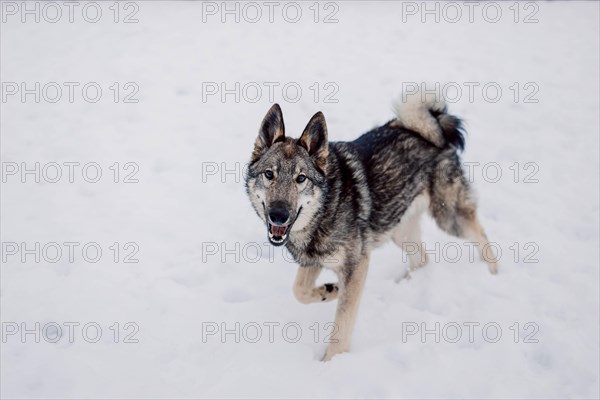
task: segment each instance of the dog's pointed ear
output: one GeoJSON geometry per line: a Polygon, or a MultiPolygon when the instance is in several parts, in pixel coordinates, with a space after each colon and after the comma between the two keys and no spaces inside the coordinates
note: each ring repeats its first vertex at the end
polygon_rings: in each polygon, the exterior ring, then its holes
{"type": "Polygon", "coordinates": [[[328,139],[327,128],[325,118],[322,112],[317,112],[308,123],[301,136],[298,140],[298,144],[307,150],[310,156],[314,158],[319,168],[324,171],[327,162],[327,158],[329,153],[328,148],[328,139]]]}
{"type": "Polygon", "coordinates": [[[255,147],[252,159],[256,160],[275,143],[284,139],[285,139],[285,130],[282,111],[278,104],[274,104],[269,110],[265,116],[260,127],[258,136],[255,142],[255,147]]]}

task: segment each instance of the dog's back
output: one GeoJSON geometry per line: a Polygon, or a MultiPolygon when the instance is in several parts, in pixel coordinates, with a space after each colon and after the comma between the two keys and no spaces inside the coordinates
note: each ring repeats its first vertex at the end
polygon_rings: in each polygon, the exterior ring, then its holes
{"type": "Polygon", "coordinates": [[[419,196],[426,199],[432,215],[440,217],[439,226],[455,235],[461,236],[460,224],[448,220],[449,215],[440,213],[438,204],[456,204],[458,197],[465,208],[473,208],[468,182],[463,175],[458,152],[464,148],[464,130],[460,119],[447,113],[447,109],[443,102],[439,101],[422,102],[418,96],[414,96],[396,109],[398,118],[368,132],[352,142],[332,142],[331,147],[340,159],[352,160],[359,159],[361,164],[349,162],[353,177],[364,176],[364,182],[352,182],[351,184],[364,184],[368,187],[369,205],[368,221],[370,229],[375,236],[388,233],[398,225],[407,211],[419,196]]]}

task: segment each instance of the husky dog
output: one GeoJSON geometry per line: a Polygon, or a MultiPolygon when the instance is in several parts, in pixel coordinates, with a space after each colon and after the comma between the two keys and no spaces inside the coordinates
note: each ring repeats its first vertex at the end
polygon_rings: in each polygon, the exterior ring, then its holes
{"type": "Polygon", "coordinates": [[[299,265],[293,289],[294,296],[303,304],[338,300],[333,339],[322,360],[327,361],[339,353],[349,351],[352,332],[362,291],[365,283],[371,250],[391,238],[409,257],[409,270],[413,271],[427,263],[420,232],[420,216],[427,210],[441,229],[454,236],[476,242],[480,257],[487,262],[491,274],[497,273],[497,261],[494,255],[487,254],[488,241],[476,214],[476,202],[470,186],[463,172],[458,154],[464,147],[464,130],[460,119],[448,113],[444,100],[423,98],[419,93],[396,107],[396,118],[350,142],[329,142],[325,118],[321,112],[314,114],[298,140],[286,136],[281,108],[275,103],[264,118],[256,139],[246,179],[247,192],[256,211],[266,225],[269,242],[275,246],[285,245],[299,265]],[[335,270],[339,281],[314,287],[322,267],[335,270]]]}

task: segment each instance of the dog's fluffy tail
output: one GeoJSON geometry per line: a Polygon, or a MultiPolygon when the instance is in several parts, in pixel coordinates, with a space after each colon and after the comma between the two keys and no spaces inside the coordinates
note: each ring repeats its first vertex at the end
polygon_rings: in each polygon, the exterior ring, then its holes
{"type": "Polygon", "coordinates": [[[418,92],[410,95],[404,94],[394,105],[394,109],[398,119],[396,123],[419,134],[424,138],[438,147],[442,148],[453,147],[459,150],[463,150],[465,145],[465,131],[461,119],[447,113],[447,106],[445,102],[439,95],[431,93],[418,92]]]}

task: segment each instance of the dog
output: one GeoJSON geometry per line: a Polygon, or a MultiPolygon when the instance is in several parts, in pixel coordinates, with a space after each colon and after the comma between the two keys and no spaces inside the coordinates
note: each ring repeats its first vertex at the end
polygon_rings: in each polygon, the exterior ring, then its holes
{"type": "Polygon", "coordinates": [[[265,223],[269,242],[276,247],[284,245],[299,264],[293,288],[294,295],[300,303],[326,302],[338,299],[332,340],[322,360],[327,361],[337,354],[349,351],[359,303],[365,282],[371,250],[390,239],[408,254],[410,272],[422,267],[428,262],[421,239],[420,216],[427,211],[442,230],[454,236],[475,242],[481,259],[487,262],[490,273],[496,274],[498,269],[496,256],[488,254],[489,242],[477,216],[475,196],[461,166],[459,154],[464,148],[466,133],[461,119],[448,113],[444,99],[430,99],[418,92],[396,105],[394,119],[350,142],[328,142],[328,130],[323,112],[316,112],[298,139],[286,136],[282,110],[278,104],[274,104],[263,119],[254,147],[246,176],[246,189],[254,209],[265,223]],[[336,271],[338,282],[314,286],[323,267],[336,271]]]}

